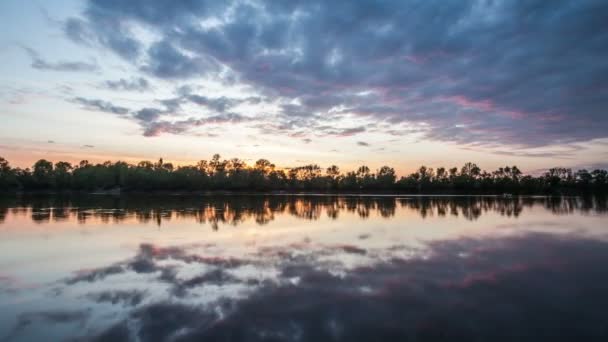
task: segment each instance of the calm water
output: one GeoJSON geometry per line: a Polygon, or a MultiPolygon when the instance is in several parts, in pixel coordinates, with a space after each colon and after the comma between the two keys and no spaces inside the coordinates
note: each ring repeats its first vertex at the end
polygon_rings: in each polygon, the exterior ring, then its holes
{"type": "Polygon", "coordinates": [[[92,196],[75,198],[0,198],[0,339],[12,341],[114,341],[131,340],[152,341],[389,341],[520,340],[595,340],[608,341],[608,216],[606,199],[561,198],[425,197],[234,196],[194,197],[116,197],[92,196]]]}

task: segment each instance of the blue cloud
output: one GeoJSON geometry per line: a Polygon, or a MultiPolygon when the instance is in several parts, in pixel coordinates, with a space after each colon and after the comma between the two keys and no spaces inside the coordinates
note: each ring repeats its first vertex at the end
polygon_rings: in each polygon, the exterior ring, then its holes
{"type": "Polygon", "coordinates": [[[118,106],[106,101],[97,99],[89,99],[81,97],[77,97],[70,100],[73,102],[82,105],[85,109],[104,112],[113,114],[122,115],[129,113],[129,109],[125,107],[118,106]]]}
{"type": "Polygon", "coordinates": [[[229,69],[240,83],[254,86],[261,95],[290,102],[297,98],[302,105],[282,108],[277,129],[293,135],[320,121],[340,120],[342,115],[350,113],[378,122],[424,124],[426,137],[435,140],[494,145],[509,144],[539,146],[608,137],[608,121],[604,113],[608,105],[608,37],[604,29],[608,3],[602,0],[509,2],[416,0],[402,1],[254,1],[250,2],[164,1],[96,1],[90,0],[80,18],[66,20],[65,33],[76,42],[106,47],[154,77],[172,80],[219,76],[220,71],[229,69]],[[146,47],[129,28],[135,24],[152,31],[160,40],[146,47]]]}
{"type": "Polygon", "coordinates": [[[33,49],[24,46],[23,48],[26,52],[32,59],[31,67],[36,69],[43,70],[53,71],[68,72],[93,72],[99,70],[99,66],[95,63],[91,63],[76,61],[66,61],[50,62],[44,59],[33,49]]]}
{"type": "Polygon", "coordinates": [[[134,77],[130,79],[121,78],[118,80],[107,80],[103,82],[102,87],[112,90],[121,91],[133,91],[142,92],[146,91],[151,90],[151,86],[149,81],[142,77],[134,77]]]}

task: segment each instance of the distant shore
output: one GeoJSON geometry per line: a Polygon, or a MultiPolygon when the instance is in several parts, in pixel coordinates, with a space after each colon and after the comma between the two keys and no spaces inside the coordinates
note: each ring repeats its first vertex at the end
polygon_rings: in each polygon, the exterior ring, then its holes
{"type": "Polygon", "coordinates": [[[552,168],[540,176],[524,175],[517,166],[506,166],[490,172],[483,170],[474,163],[465,163],[461,168],[433,168],[422,166],[409,175],[399,177],[391,166],[383,166],[375,170],[363,165],[352,171],[343,172],[335,164],[323,170],[317,163],[282,169],[265,159],[259,159],[252,166],[237,158],[223,159],[217,154],[210,160],[201,160],[195,165],[175,166],[160,159],[156,162],[144,161],[137,164],[131,164],[121,161],[92,164],[85,160],[76,165],[62,161],[54,163],[43,159],[38,161],[30,169],[12,168],[8,161],[0,157],[0,192],[15,193],[19,192],[38,193],[81,193],[115,195],[126,193],[197,194],[238,194],[253,193],[276,194],[422,194],[483,195],[567,195],[608,193],[608,171],[599,168],[591,171],[583,169],[575,171],[561,167],[552,168]]]}
{"type": "Polygon", "coordinates": [[[433,192],[419,193],[391,192],[342,192],[330,191],[326,192],[312,191],[302,191],[298,192],[288,191],[243,191],[223,190],[201,191],[182,191],[160,190],[145,191],[137,190],[125,190],[117,191],[113,190],[83,191],[77,191],[73,190],[61,191],[42,190],[38,191],[27,191],[15,190],[13,191],[0,191],[0,197],[5,196],[342,196],[379,197],[494,197],[498,198],[531,197],[537,196],[542,197],[579,196],[599,195],[603,196],[608,194],[602,192],[536,193],[515,194],[509,193],[459,193],[455,192],[449,193],[443,192],[431,193],[433,192]]]}

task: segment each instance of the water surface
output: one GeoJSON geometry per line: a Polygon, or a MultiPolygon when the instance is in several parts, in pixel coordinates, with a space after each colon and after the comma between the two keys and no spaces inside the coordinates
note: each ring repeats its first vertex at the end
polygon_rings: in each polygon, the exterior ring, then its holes
{"type": "Polygon", "coordinates": [[[608,212],[605,198],[543,198],[376,196],[240,196],[141,196],[21,197],[0,199],[0,339],[12,341],[68,340],[221,341],[480,341],[500,338],[512,340],[608,340],[608,212]]]}

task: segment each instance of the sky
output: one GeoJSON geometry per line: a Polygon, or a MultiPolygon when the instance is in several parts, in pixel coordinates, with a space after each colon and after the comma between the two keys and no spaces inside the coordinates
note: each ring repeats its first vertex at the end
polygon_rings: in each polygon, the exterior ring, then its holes
{"type": "Polygon", "coordinates": [[[263,157],[282,167],[316,163],[324,167],[335,164],[348,171],[364,164],[373,169],[388,164],[404,175],[421,166],[459,166],[471,160],[489,171],[505,165],[518,165],[524,172],[535,173],[551,167],[608,168],[608,2],[603,0],[557,1],[419,0],[367,1],[269,0],[186,1],[158,0],[59,0],[55,1],[5,0],[0,3],[0,155],[16,166],[26,167],[43,158],[55,161],[156,160],[160,157],[178,164],[190,164],[218,153],[225,158],[239,157],[250,164],[263,157]]]}

